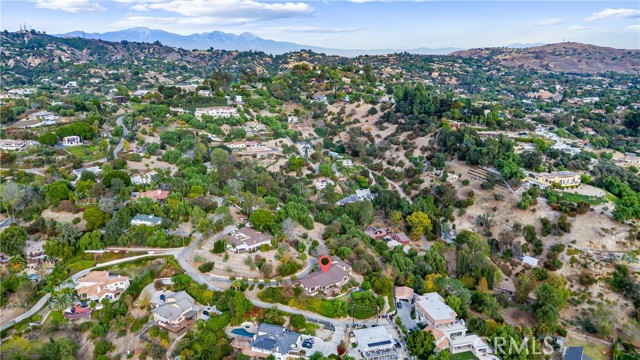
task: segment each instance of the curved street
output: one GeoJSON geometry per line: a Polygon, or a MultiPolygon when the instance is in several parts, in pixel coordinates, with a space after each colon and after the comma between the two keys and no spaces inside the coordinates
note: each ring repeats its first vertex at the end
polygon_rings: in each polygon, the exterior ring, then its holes
{"type": "Polygon", "coordinates": [[[124,115],[119,116],[116,121],[117,125],[122,127],[123,131],[122,136],[119,142],[115,148],[113,152],[114,158],[117,158],[118,153],[122,150],[125,138],[125,137],[129,132],[123,122],[124,115]]]}

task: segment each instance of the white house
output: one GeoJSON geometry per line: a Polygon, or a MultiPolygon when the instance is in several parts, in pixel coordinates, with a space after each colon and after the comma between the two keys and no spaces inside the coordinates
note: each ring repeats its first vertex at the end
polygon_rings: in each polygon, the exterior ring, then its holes
{"type": "Polygon", "coordinates": [[[28,146],[32,144],[32,142],[24,140],[23,140],[22,140],[0,139],[0,149],[2,150],[13,151],[22,150],[26,148],[28,146]]]}
{"type": "Polygon", "coordinates": [[[457,314],[450,306],[445,303],[443,298],[437,293],[433,292],[416,297],[415,302],[416,320],[427,325],[424,331],[429,331],[434,335],[436,347],[439,351],[448,347],[452,354],[469,351],[472,351],[475,355],[484,354],[490,351],[489,346],[478,336],[474,334],[468,334],[465,321],[461,319],[457,319],[457,314]]]}
{"type": "Polygon", "coordinates": [[[531,267],[538,267],[539,261],[539,259],[525,255],[522,259],[522,264],[524,265],[528,265],[531,267]]]}
{"type": "Polygon", "coordinates": [[[78,136],[67,136],[62,139],[62,145],[65,146],[74,146],[81,145],[82,143],[82,141],[80,137],[78,136]]]}
{"type": "Polygon", "coordinates": [[[212,94],[210,90],[199,90],[197,93],[199,96],[208,97],[212,96],[212,94]]]}
{"type": "Polygon", "coordinates": [[[321,190],[325,189],[329,184],[331,185],[335,185],[334,181],[328,178],[324,177],[323,178],[315,179],[313,181],[313,185],[317,188],[315,189],[321,190]]]}
{"type": "Polygon", "coordinates": [[[159,225],[162,221],[163,219],[159,217],[152,215],[139,215],[141,214],[134,216],[131,220],[131,225],[136,226],[142,225],[147,226],[154,226],[159,225]]]}
{"type": "Polygon", "coordinates": [[[150,184],[153,178],[156,174],[156,173],[157,172],[154,171],[144,174],[137,175],[131,178],[132,183],[136,184],[137,185],[150,184]]]}
{"type": "Polygon", "coordinates": [[[261,245],[271,245],[272,237],[262,233],[250,227],[245,227],[227,234],[219,234],[213,237],[213,243],[220,241],[225,241],[226,245],[229,250],[237,253],[240,252],[254,252],[260,249],[261,245]]]}
{"type": "Polygon", "coordinates": [[[291,115],[289,115],[288,118],[288,123],[298,123],[298,117],[291,115]]]}
{"type": "Polygon", "coordinates": [[[395,346],[395,341],[388,331],[384,326],[373,327],[354,330],[353,331],[357,348],[364,360],[394,360],[398,359],[398,354],[395,346]]]}
{"type": "Polygon", "coordinates": [[[195,109],[195,116],[199,119],[204,115],[212,116],[213,118],[219,117],[226,117],[237,116],[238,112],[236,108],[230,107],[213,107],[209,108],[199,108],[195,109]]]}

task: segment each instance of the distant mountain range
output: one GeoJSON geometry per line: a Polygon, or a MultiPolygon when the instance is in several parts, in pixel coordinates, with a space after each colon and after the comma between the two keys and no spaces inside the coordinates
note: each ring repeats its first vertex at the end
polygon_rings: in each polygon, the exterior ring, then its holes
{"type": "MultiPolygon", "coordinates": [[[[99,33],[87,33],[79,31],[56,35],[62,37],[80,37],[118,42],[122,41],[143,42],[152,43],[157,41],[164,45],[186,49],[206,49],[210,48],[228,50],[251,51],[260,51],[271,54],[281,54],[306,49],[330,55],[348,56],[367,55],[379,55],[400,52],[405,52],[424,55],[444,55],[464,49],[451,47],[443,48],[431,48],[423,47],[411,49],[375,49],[371,50],[359,49],[343,49],[329,48],[265,39],[248,32],[238,35],[217,31],[187,35],[181,35],[160,30],[151,29],[143,27],[138,27],[118,31],[99,33]]],[[[523,47],[527,46],[522,44],[516,44],[523,47]]]]}

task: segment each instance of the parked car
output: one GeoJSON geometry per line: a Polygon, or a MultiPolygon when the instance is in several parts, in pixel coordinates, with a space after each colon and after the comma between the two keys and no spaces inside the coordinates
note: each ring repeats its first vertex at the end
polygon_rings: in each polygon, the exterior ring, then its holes
{"type": "Polygon", "coordinates": [[[402,308],[402,303],[401,302],[397,302],[397,308],[400,309],[402,308]]]}

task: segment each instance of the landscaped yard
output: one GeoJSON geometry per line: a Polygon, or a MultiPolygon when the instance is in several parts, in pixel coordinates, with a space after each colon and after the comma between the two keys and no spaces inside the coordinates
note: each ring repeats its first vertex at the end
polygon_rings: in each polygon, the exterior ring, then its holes
{"type": "Polygon", "coordinates": [[[586,339],[580,339],[573,335],[569,335],[566,339],[565,346],[580,346],[584,347],[584,355],[585,355],[591,358],[591,360],[606,360],[610,359],[611,350],[610,346],[604,345],[604,344],[586,339]]]}
{"type": "Polygon", "coordinates": [[[454,354],[451,355],[451,360],[478,360],[478,357],[474,355],[471,351],[466,351],[468,352],[465,352],[454,354]]]}
{"type": "Polygon", "coordinates": [[[592,196],[585,195],[567,192],[562,192],[562,200],[568,201],[576,203],[581,202],[579,201],[584,201],[592,205],[599,205],[605,203],[606,199],[602,197],[592,196]]]}
{"type": "Polygon", "coordinates": [[[105,158],[105,154],[97,150],[95,146],[83,145],[68,147],[66,149],[70,154],[74,155],[85,162],[89,162],[96,161],[100,159],[105,158]]]}

